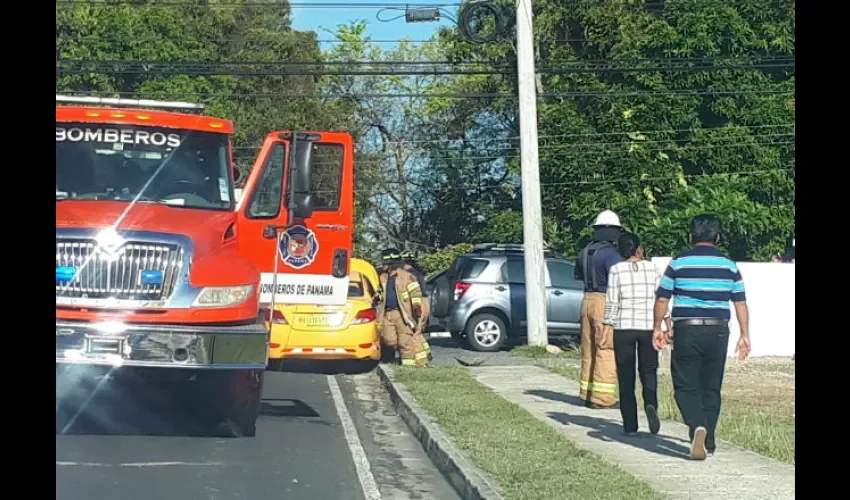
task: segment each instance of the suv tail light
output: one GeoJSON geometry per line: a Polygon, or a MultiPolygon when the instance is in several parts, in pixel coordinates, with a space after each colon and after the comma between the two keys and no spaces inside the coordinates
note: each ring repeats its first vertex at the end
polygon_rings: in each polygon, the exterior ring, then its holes
{"type": "Polygon", "coordinates": [[[371,322],[376,321],[377,317],[374,308],[364,309],[365,310],[358,311],[355,317],[352,321],[352,324],[363,324],[371,322]]]}
{"type": "Polygon", "coordinates": [[[461,282],[456,282],[455,285],[454,296],[454,300],[457,301],[465,294],[472,285],[471,283],[461,282]]]}

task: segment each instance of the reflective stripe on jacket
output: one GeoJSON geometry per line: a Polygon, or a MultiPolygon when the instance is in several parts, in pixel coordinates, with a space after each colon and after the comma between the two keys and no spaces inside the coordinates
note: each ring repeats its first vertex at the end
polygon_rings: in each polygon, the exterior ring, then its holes
{"type": "MultiPolygon", "coordinates": [[[[400,312],[404,321],[412,330],[416,330],[417,322],[414,318],[413,309],[414,306],[422,307],[422,290],[415,276],[409,272],[403,269],[397,269],[394,273],[396,277],[395,282],[396,291],[400,307],[400,312]]],[[[382,301],[378,309],[377,319],[381,324],[385,313],[386,302],[382,301]]],[[[382,288],[386,289],[390,274],[382,274],[380,278],[382,288]]]]}

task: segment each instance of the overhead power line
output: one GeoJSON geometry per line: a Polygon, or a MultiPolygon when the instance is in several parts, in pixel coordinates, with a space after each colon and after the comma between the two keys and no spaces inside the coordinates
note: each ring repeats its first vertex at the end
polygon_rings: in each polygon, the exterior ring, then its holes
{"type": "MultiPolygon", "coordinates": [[[[609,179],[593,179],[553,182],[543,182],[539,184],[543,187],[555,187],[573,185],[589,185],[633,183],[637,184],[661,181],[668,181],[677,182],[680,178],[691,179],[722,177],[730,177],[746,175],[772,174],[794,170],[794,167],[778,167],[769,169],[755,169],[724,172],[693,174],[685,174],[673,176],[653,176],[629,178],[617,177],[609,179]]],[[[517,183],[505,183],[500,185],[450,186],[439,186],[435,190],[440,191],[444,190],[453,191],[474,191],[497,190],[508,188],[520,189],[517,183]]],[[[392,185],[401,183],[386,182],[385,184],[392,185]]],[[[362,193],[369,193],[369,190],[361,190],[362,193]]]]}
{"type": "MultiPolygon", "coordinates": [[[[673,147],[659,148],[644,148],[634,151],[612,150],[599,150],[575,152],[555,151],[547,151],[539,157],[559,160],[593,158],[598,160],[600,155],[607,155],[602,160],[630,157],[637,157],[642,154],[675,153],[685,153],[695,151],[705,151],[721,149],[727,150],[731,149],[761,147],[788,146],[795,144],[794,140],[784,140],[780,141],[758,142],[747,142],[707,145],[681,145],[677,151],[673,147]]],[[[423,159],[434,161],[444,161],[448,162],[503,161],[521,157],[517,154],[495,154],[488,156],[443,156],[423,155],[423,159]]],[[[236,159],[253,161],[254,155],[236,155],[236,159]]],[[[321,163],[314,163],[313,166],[321,166],[321,163]]]]}
{"type": "MultiPolygon", "coordinates": [[[[681,179],[689,180],[705,178],[724,178],[773,174],[792,171],[794,167],[779,167],[768,169],[755,169],[726,172],[675,175],[671,176],[651,176],[640,178],[630,178],[616,177],[608,179],[589,179],[569,181],[549,182],[541,182],[540,186],[544,188],[585,185],[626,184],[644,184],[662,181],[677,182],[681,179]]],[[[508,189],[520,190],[520,184],[513,182],[506,182],[501,184],[491,185],[446,186],[442,185],[434,187],[433,192],[475,192],[480,193],[490,191],[502,191],[508,189]]],[[[385,181],[381,183],[386,187],[398,186],[406,183],[395,181],[385,181]]],[[[355,189],[354,194],[373,194],[375,190],[369,189],[355,189]]],[[[448,201],[444,198],[438,197],[433,201],[437,202],[448,201]]],[[[335,191],[326,191],[330,193],[335,191]]]]}
{"type": "MultiPolygon", "coordinates": [[[[107,42],[138,43],[160,43],[164,42],[175,43],[197,43],[201,44],[216,43],[239,42],[250,43],[254,42],[259,43],[263,42],[262,38],[252,39],[250,35],[237,37],[194,37],[188,38],[180,36],[146,36],[132,37],[124,36],[120,37],[93,35],[56,35],[57,42],[67,41],[72,42],[107,42]]],[[[417,44],[444,43],[439,38],[425,39],[409,39],[405,38],[389,39],[375,39],[366,37],[361,40],[365,43],[386,44],[397,44],[401,42],[417,44]]],[[[545,39],[544,43],[572,43],[601,42],[602,40],[587,38],[565,38],[563,39],[545,39]]],[[[347,40],[335,39],[317,39],[317,43],[334,44],[351,43],[347,40]]],[[[711,38],[718,41],[726,41],[738,39],[741,37],[720,36],[711,38]]],[[[302,33],[309,33],[310,31],[295,30],[302,33]]]]}
{"type": "MultiPolygon", "coordinates": [[[[275,8],[279,9],[284,6],[280,1],[218,2],[207,4],[196,1],[163,1],[148,3],[140,3],[136,0],[56,0],[56,5],[68,8],[78,7],[82,6],[103,8],[120,7],[147,8],[178,7],[236,8],[275,8]]],[[[296,1],[287,2],[290,7],[318,9],[342,9],[353,8],[368,9],[403,8],[407,6],[444,8],[451,7],[460,7],[462,3],[447,3],[443,2],[433,3],[426,2],[413,4],[394,2],[356,2],[352,3],[340,2],[324,2],[296,1]]]]}
{"type": "MultiPolygon", "coordinates": [[[[560,139],[582,137],[578,134],[549,136],[545,135],[537,136],[542,144],[538,148],[544,150],[588,148],[621,148],[637,146],[641,147],[649,144],[672,144],[688,146],[692,143],[735,141],[750,140],[760,138],[775,138],[790,139],[796,134],[792,132],[759,133],[742,136],[715,136],[660,139],[656,140],[640,139],[635,139],[627,141],[571,141],[558,144],[546,144],[542,142],[555,138],[560,139]]],[[[373,147],[388,146],[392,144],[407,146],[414,146],[418,144],[444,144],[446,140],[431,141],[393,142],[376,141],[375,145],[369,145],[361,140],[360,145],[373,147]]],[[[517,149],[517,145],[504,144],[507,147],[483,146],[478,149],[490,152],[507,151],[517,149]]],[[[739,127],[723,127],[725,128],[702,129],[706,131],[715,130],[741,131],[746,129],[739,127]]],[[[257,151],[261,146],[238,146],[231,149],[257,151]]],[[[444,152],[467,153],[476,151],[469,149],[445,149],[444,152]]],[[[413,149],[424,152],[433,152],[433,150],[421,146],[413,149]]],[[[627,132],[618,132],[618,136],[628,136],[627,132]]],[[[639,133],[644,136],[649,132],[639,133]]],[[[519,139],[514,137],[514,141],[519,139]]]]}
{"type": "MultiPolygon", "coordinates": [[[[795,121],[790,123],[751,125],[736,125],[732,124],[710,127],[697,127],[673,129],[640,130],[556,134],[539,134],[539,140],[582,138],[624,136],[631,134],[640,134],[646,136],[657,134],[674,134],[715,131],[733,131],[738,130],[742,131],[772,129],[795,127],[795,121]]],[[[495,137],[487,138],[457,139],[442,139],[402,141],[381,141],[381,144],[389,145],[396,144],[439,144],[449,142],[473,143],[519,141],[518,135],[502,138],[495,137]]]]}
{"type": "MultiPolygon", "coordinates": [[[[340,93],[288,93],[284,92],[270,93],[151,93],[144,92],[144,98],[161,98],[165,97],[176,98],[237,99],[253,98],[320,99],[448,99],[516,99],[516,95],[507,93],[446,93],[442,92],[432,93],[358,93],[354,94],[340,93]]],[[[593,97],[676,97],[699,96],[788,95],[793,95],[795,90],[719,90],[703,89],[699,90],[679,89],[666,91],[585,91],[550,93],[539,93],[538,97],[547,99],[593,97]]],[[[95,95],[102,94],[113,97],[120,92],[69,91],[57,89],[57,93],[77,95],[95,95]]]]}
{"type": "MultiPolygon", "coordinates": [[[[356,66],[486,66],[499,69],[512,68],[514,63],[502,60],[453,61],[449,60],[406,60],[402,59],[372,60],[336,60],[332,59],[307,61],[299,60],[273,61],[224,61],[180,60],[172,61],[150,60],[95,60],[61,59],[56,60],[57,64],[126,65],[132,66],[139,65],[146,68],[165,66],[184,68],[191,68],[217,66],[244,67],[243,66],[269,67],[356,66]]],[[[615,58],[570,60],[544,64],[543,68],[593,68],[601,66],[607,68],[614,64],[653,64],[657,66],[640,67],[642,69],[651,70],[658,66],[677,64],[702,64],[710,67],[723,66],[739,67],[744,65],[779,64],[787,65],[795,62],[795,56],[735,56],[733,57],[694,57],[672,58],[615,58]],[[741,61],[741,65],[729,64],[729,62],[741,61]]]]}
{"type": "MultiPolygon", "coordinates": [[[[493,75],[514,74],[515,70],[509,67],[464,69],[468,66],[485,65],[481,63],[453,64],[449,63],[409,62],[377,62],[373,63],[359,62],[338,63],[328,62],[242,63],[225,62],[200,64],[196,63],[125,61],[85,61],[57,60],[57,74],[110,73],[115,74],[186,75],[279,76],[436,76],[463,75],[493,75]],[[339,66],[376,66],[382,69],[325,69],[339,66]],[[427,67],[421,69],[407,69],[403,66],[427,67]],[[305,69],[312,65],[320,68],[305,69]]],[[[791,59],[736,65],[685,65],[659,64],[655,66],[614,66],[610,61],[596,65],[588,61],[580,65],[560,64],[556,66],[544,65],[536,69],[539,74],[554,74],[658,72],[702,72],[736,70],[746,70],[793,67],[795,62],[791,59]]]]}

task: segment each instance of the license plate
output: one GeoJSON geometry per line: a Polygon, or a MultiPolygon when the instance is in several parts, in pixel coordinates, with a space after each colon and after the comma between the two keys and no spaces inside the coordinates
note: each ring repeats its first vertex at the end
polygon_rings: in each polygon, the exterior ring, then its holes
{"type": "Polygon", "coordinates": [[[339,325],[341,318],[340,314],[315,314],[311,315],[304,315],[299,317],[299,321],[302,325],[307,326],[334,327],[339,325]]]}
{"type": "Polygon", "coordinates": [[[124,353],[125,339],[122,337],[87,337],[85,340],[85,354],[102,355],[121,355],[124,353]]]}

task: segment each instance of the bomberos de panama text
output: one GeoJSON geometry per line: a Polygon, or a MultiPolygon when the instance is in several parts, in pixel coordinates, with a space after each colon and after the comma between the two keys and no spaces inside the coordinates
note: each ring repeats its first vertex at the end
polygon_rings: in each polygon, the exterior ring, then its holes
{"type": "MultiPolygon", "coordinates": [[[[276,293],[284,295],[311,296],[333,296],[333,285],[323,284],[278,284],[276,293]]],[[[272,293],[273,284],[263,284],[262,293],[267,294],[272,293]]]]}

